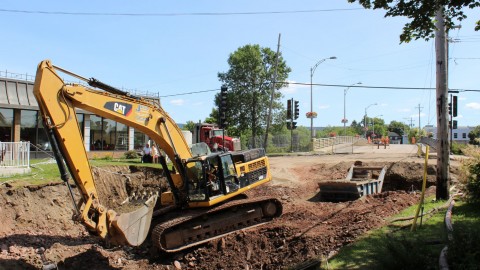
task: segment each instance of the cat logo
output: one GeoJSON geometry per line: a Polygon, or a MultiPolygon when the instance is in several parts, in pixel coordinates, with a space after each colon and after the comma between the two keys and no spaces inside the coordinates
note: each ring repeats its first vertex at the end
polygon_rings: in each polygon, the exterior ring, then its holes
{"type": "Polygon", "coordinates": [[[113,102],[107,102],[106,104],[105,102],[104,108],[108,109],[117,113],[127,116],[131,113],[132,109],[132,105],[127,103],[113,102]]]}
{"type": "Polygon", "coordinates": [[[114,111],[115,111],[121,114],[125,114],[125,112],[126,106],[116,103],[114,105],[114,111]]]}

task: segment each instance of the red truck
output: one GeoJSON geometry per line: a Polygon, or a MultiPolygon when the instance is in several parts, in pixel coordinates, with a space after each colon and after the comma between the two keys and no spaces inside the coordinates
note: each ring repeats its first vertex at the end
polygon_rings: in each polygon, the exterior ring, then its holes
{"type": "Polygon", "coordinates": [[[240,139],[230,137],[225,134],[223,129],[219,129],[217,125],[213,124],[205,123],[197,123],[193,131],[192,142],[193,143],[205,142],[209,146],[212,151],[224,150],[233,151],[237,151],[241,150],[241,146],[240,139]]]}

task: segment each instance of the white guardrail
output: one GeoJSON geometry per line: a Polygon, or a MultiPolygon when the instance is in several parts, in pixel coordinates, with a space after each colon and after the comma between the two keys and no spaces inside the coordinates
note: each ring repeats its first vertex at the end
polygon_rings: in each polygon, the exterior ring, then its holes
{"type": "Polygon", "coordinates": [[[353,144],[361,140],[365,140],[366,139],[352,136],[335,136],[337,137],[321,138],[317,138],[313,139],[313,151],[322,151],[328,150],[329,152],[333,145],[348,144],[353,144]]]}
{"type": "Polygon", "coordinates": [[[0,142],[0,167],[30,167],[30,142],[0,142]]]}

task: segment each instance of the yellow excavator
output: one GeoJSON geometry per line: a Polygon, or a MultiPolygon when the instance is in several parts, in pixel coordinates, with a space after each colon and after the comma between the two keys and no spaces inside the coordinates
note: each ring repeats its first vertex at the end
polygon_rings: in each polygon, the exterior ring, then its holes
{"type": "Polygon", "coordinates": [[[88,79],[52,64],[48,59],[39,63],[34,86],[34,92],[62,178],[67,184],[77,212],[75,218],[84,224],[88,230],[113,244],[139,246],[150,235],[153,247],[164,252],[176,252],[211,240],[232,232],[268,222],[282,213],[282,206],[279,200],[272,197],[249,198],[243,194],[247,191],[272,180],[268,160],[263,149],[255,149],[233,152],[203,153],[191,150],[181,131],[169,115],[159,105],[141,97],[137,97],[92,78],[88,79]],[[142,132],[154,141],[173,164],[167,164],[166,156],[159,157],[163,172],[170,187],[168,191],[154,193],[140,203],[132,200],[130,205],[121,209],[110,209],[101,203],[89,162],[76,115],[76,108],[125,124],[142,132]],[[69,75],[85,82],[85,84],[65,83],[57,72],[69,75]],[[70,174],[82,197],[77,202],[68,180],[70,174]]]}

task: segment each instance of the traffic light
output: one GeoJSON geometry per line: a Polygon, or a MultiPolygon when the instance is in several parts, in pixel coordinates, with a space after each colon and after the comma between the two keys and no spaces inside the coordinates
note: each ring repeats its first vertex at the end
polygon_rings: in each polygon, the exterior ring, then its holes
{"type": "Polygon", "coordinates": [[[452,129],[457,129],[457,124],[458,126],[457,120],[453,120],[452,129]]]}
{"type": "Polygon", "coordinates": [[[451,112],[453,117],[457,117],[457,96],[452,96],[452,107],[451,112]]]}
{"type": "Polygon", "coordinates": [[[448,104],[448,114],[451,115],[452,115],[452,104],[450,101],[448,104]]]}
{"type": "Polygon", "coordinates": [[[227,102],[227,92],[228,88],[226,86],[222,86],[221,88],[220,97],[219,116],[220,114],[220,127],[222,128],[226,128],[227,123],[226,120],[227,102]]]}
{"type": "Polygon", "coordinates": [[[295,109],[294,114],[294,119],[298,119],[299,115],[299,101],[295,101],[295,105],[294,108],[295,106],[294,111],[295,109]]]}
{"type": "Polygon", "coordinates": [[[297,125],[296,127],[297,122],[293,122],[287,121],[286,124],[287,124],[287,128],[288,130],[292,130],[297,128],[297,125]]]}
{"type": "Polygon", "coordinates": [[[287,100],[287,119],[292,119],[292,99],[288,99],[290,100],[287,100]]]}

